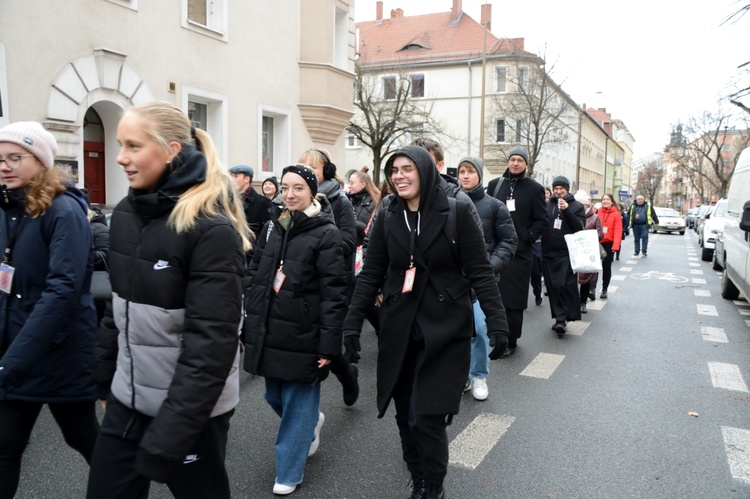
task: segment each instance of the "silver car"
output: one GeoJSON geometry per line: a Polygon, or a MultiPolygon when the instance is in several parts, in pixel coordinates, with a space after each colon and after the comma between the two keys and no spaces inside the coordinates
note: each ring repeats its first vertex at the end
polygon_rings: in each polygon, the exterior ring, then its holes
{"type": "Polygon", "coordinates": [[[664,207],[653,207],[658,219],[658,224],[652,225],[652,230],[655,234],[659,231],[672,232],[678,232],[682,235],[684,235],[686,227],[685,221],[675,209],[664,207]]]}

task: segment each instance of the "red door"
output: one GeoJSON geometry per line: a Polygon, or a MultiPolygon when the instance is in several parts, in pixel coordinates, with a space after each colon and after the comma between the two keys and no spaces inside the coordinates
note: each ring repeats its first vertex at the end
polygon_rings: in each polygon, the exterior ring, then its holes
{"type": "Polygon", "coordinates": [[[105,204],[106,200],[104,143],[86,141],[84,144],[84,185],[88,192],[89,198],[92,204],[105,204]]]}

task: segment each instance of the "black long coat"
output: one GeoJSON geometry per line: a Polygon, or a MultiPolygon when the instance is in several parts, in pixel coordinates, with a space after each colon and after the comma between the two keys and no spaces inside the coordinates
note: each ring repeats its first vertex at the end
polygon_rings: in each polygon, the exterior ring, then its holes
{"type": "Polygon", "coordinates": [[[448,219],[449,202],[445,193],[438,185],[437,171],[428,153],[423,148],[408,146],[393,155],[405,155],[414,161],[419,170],[421,188],[419,234],[416,238],[414,261],[416,275],[412,292],[403,293],[404,275],[410,261],[410,232],[405,223],[405,205],[399,196],[376,219],[372,228],[367,257],[358,279],[344,327],[344,335],[359,335],[363,319],[380,288],[383,294],[377,373],[377,402],[380,418],[386,412],[405,359],[411,336],[421,333],[424,339],[424,359],[417,369],[414,390],[417,401],[416,409],[420,414],[441,415],[458,413],[460,399],[469,370],[470,358],[470,342],[474,329],[470,288],[474,288],[486,316],[489,334],[509,334],[506,317],[480,228],[474,221],[468,203],[456,200],[457,252],[452,248],[444,227],[448,219]],[[464,273],[458,264],[456,254],[462,260],[464,273]]]}
{"type": "Polygon", "coordinates": [[[547,230],[548,222],[546,211],[544,187],[524,174],[519,176],[511,175],[508,169],[503,176],[504,180],[497,194],[495,192],[499,179],[495,179],[490,182],[487,189],[487,193],[508,205],[508,200],[512,197],[515,201],[515,210],[510,212],[518,239],[518,244],[514,258],[509,263],[503,274],[499,284],[505,307],[514,310],[526,310],[532,265],[532,244],[547,230]]]}

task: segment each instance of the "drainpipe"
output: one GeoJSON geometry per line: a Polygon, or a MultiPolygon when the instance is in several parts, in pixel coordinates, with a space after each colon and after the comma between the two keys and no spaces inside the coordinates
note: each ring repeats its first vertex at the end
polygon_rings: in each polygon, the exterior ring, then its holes
{"type": "Polygon", "coordinates": [[[471,157],[471,131],[472,109],[472,86],[473,76],[471,64],[471,60],[467,61],[467,65],[469,73],[469,82],[467,103],[468,109],[467,134],[467,150],[466,155],[471,157]]]}

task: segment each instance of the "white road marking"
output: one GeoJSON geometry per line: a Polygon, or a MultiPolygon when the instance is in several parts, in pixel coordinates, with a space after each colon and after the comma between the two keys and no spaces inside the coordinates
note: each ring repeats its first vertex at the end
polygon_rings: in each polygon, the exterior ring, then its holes
{"type": "Polygon", "coordinates": [[[739,313],[744,316],[750,316],[750,309],[744,308],[738,308],[739,313]]]}
{"type": "Polygon", "coordinates": [[[624,272],[630,272],[632,269],[632,267],[621,267],[617,270],[624,272]]]}
{"type": "Polygon", "coordinates": [[[731,302],[735,305],[740,306],[746,306],[744,307],[750,306],[750,303],[744,300],[734,300],[731,302]]]}
{"type": "Polygon", "coordinates": [[[536,357],[520,374],[520,375],[545,379],[548,379],[554,372],[566,356],[562,355],[545,353],[539,353],[536,357]]]}
{"type": "Polygon", "coordinates": [[[607,302],[603,299],[599,299],[599,300],[589,302],[587,305],[587,309],[590,310],[601,310],[605,306],[607,302]]]}
{"type": "Polygon", "coordinates": [[[693,261],[697,262],[699,261],[697,257],[689,257],[688,259],[689,261],[693,261]]]}
{"type": "MultiPolygon", "coordinates": [[[[575,321],[567,323],[567,334],[581,336],[585,331],[591,323],[588,321],[575,321]]],[[[592,304],[598,303],[604,301],[602,300],[590,302],[592,304]]],[[[596,305],[600,307],[600,308],[596,310],[600,310],[602,305],[596,305]]]]}
{"type": "Polygon", "coordinates": [[[723,426],[721,428],[725,446],[725,450],[731,474],[733,478],[750,485],[750,430],[723,426]]]}
{"type": "Polygon", "coordinates": [[[690,274],[697,275],[703,275],[703,271],[701,270],[691,269],[690,272],[690,274]]]}
{"type": "Polygon", "coordinates": [[[691,282],[695,284],[706,284],[706,280],[702,278],[691,278],[691,282]]]}
{"type": "Polygon", "coordinates": [[[697,310],[698,314],[703,315],[714,316],[718,316],[718,313],[715,306],[713,305],[701,304],[697,304],[697,310]]]}
{"type": "Polygon", "coordinates": [[[694,289],[694,295],[698,297],[710,297],[711,295],[710,291],[708,290],[698,289],[694,289]]]}
{"type": "Polygon", "coordinates": [[[612,275],[611,278],[611,280],[616,281],[623,281],[625,280],[627,276],[625,275],[612,275]]]}
{"type": "Polygon", "coordinates": [[[714,362],[709,362],[708,365],[712,383],[714,387],[733,391],[748,392],[747,386],[737,365],[733,364],[714,362]]]}
{"type": "Polygon", "coordinates": [[[608,288],[608,293],[613,293],[617,291],[618,287],[619,286],[612,286],[611,284],[608,288]]]}
{"type": "Polygon", "coordinates": [[[750,320],[745,320],[746,326],[750,327],[750,320]]]}
{"type": "Polygon", "coordinates": [[[450,464],[461,468],[475,469],[483,460],[509,428],[514,421],[516,417],[498,415],[486,413],[481,413],[449,444],[450,464]]]}
{"type": "Polygon", "coordinates": [[[723,328],[711,327],[705,326],[701,328],[701,333],[704,340],[722,343],[728,343],[727,337],[723,328]]]}
{"type": "Polygon", "coordinates": [[[625,263],[629,265],[634,265],[638,263],[638,260],[629,260],[625,262],[625,263]]]}

